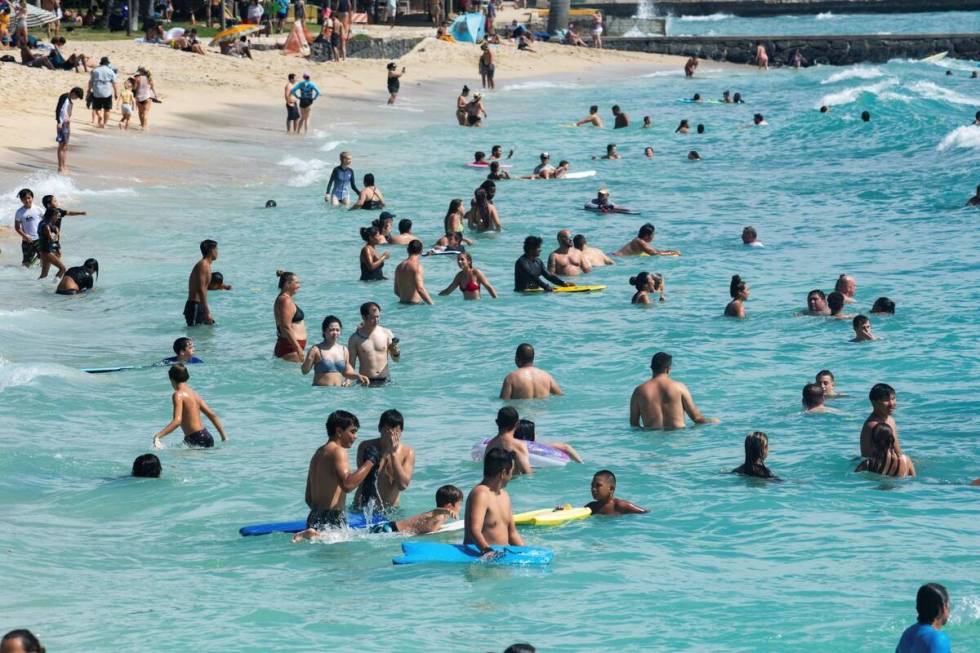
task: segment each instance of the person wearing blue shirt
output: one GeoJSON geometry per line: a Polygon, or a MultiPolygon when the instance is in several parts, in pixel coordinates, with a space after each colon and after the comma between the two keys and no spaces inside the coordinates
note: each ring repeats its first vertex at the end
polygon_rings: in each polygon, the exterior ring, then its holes
{"type": "Polygon", "coordinates": [[[302,81],[292,88],[291,95],[299,99],[300,115],[300,120],[296,128],[297,134],[301,127],[305,135],[308,128],[308,122],[313,102],[322,94],[316,85],[310,81],[310,73],[304,73],[302,81]]]}
{"type": "Polygon", "coordinates": [[[176,356],[165,358],[160,363],[166,365],[171,365],[179,363],[186,364],[199,364],[205,362],[194,355],[195,351],[193,340],[184,336],[175,340],[173,344],[173,349],[176,356]]]}
{"type": "Polygon", "coordinates": [[[917,623],[905,630],[894,653],[950,653],[951,647],[949,636],[939,630],[947,623],[950,612],[948,592],[943,585],[936,583],[927,583],[919,588],[916,598],[916,608],[918,615],[917,623]]]}

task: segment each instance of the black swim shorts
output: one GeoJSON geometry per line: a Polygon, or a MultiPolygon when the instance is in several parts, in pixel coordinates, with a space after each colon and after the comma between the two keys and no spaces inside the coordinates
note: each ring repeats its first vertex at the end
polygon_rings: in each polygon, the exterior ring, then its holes
{"type": "Polygon", "coordinates": [[[103,98],[92,96],[92,109],[97,111],[104,110],[112,110],[112,102],[113,98],[110,96],[103,98]]]}
{"type": "Polygon", "coordinates": [[[213,437],[206,428],[191,434],[185,435],[184,440],[184,444],[191,447],[208,448],[214,447],[214,441],[213,437]]]}
{"type": "Polygon", "coordinates": [[[287,112],[287,119],[291,121],[298,120],[300,119],[300,114],[298,108],[295,104],[291,104],[286,106],[287,112]]]}
{"type": "Polygon", "coordinates": [[[200,303],[189,300],[185,304],[183,313],[187,325],[190,326],[205,324],[204,317],[204,312],[200,303]]]}
{"type": "Polygon", "coordinates": [[[328,528],[342,528],[347,526],[347,516],[344,510],[314,508],[310,510],[306,523],[306,528],[312,528],[319,531],[328,528]]]}
{"type": "Polygon", "coordinates": [[[38,257],[38,241],[32,241],[30,242],[22,240],[21,242],[22,256],[22,263],[25,267],[29,267],[34,264],[38,257]]]}

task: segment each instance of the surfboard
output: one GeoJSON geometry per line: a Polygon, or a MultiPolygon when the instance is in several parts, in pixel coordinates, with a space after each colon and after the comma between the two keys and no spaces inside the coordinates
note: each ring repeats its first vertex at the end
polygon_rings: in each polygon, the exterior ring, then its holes
{"type": "Polygon", "coordinates": [[[584,205],[583,210],[601,214],[618,214],[635,215],[640,213],[640,211],[634,210],[627,207],[617,206],[610,209],[601,209],[593,205],[584,205]]]}
{"type": "Polygon", "coordinates": [[[553,508],[547,508],[525,512],[514,515],[514,520],[517,525],[532,525],[536,526],[557,525],[571,521],[585,519],[591,516],[593,512],[588,508],[576,508],[569,505],[567,505],[560,510],[553,508]]]}
{"type": "MultiPolygon", "coordinates": [[[[553,287],[553,292],[558,293],[579,293],[600,292],[607,287],[604,285],[577,285],[575,286],[553,287]]],[[[526,293],[541,293],[544,291],[540,288],[531,288],[522,291],[526,293]]]]}
{"type": "Polygon", "coordinates": [[[598,173],[594,170],[587,170],[583,171],[569,172],[559,179],[580,179],[592,177],[598,173]]]}
{"type": "Polygon", "coordinates": [[[918,61],[923,62],[934,63],[942,60],[948,55],[948,51],[944,51],[923,58],[918,61]]]}
{"type": "Polygon", "coordinates": [[[120,366],[116,367],[92,368],[84,368],[80,371],[87,373],[94,374],[110,373],[123,371],[140,369],[145,366],[120,366]]]}
{"type": "MultiPolygon", "coordinates": [[[[239,530],[240,536],[253,536],[266,535],[274,533],[296,533],[306,529],[306,520],[292,521],[243,526],[239,530]]],[[[349,513],[347,519],[349,529],[362,529],[388,520],[382,515],[372,515],[370,523],[362,513],[349,513]]]]}
{"type": "Polygon", "coordinates": [[[550,564],[553,560],[553,551],[541,547],[515,546],[491,546],[492,550],[501,554],[496,557],[484,560],[479,548],[473,545],[457,545],[429,542],[412,542],[402,543],[402,555],[392,559],[393,565],[402,565],[426,563],[441,563],[464,564],[479,563],[497,566],[538,566],[550,564]]]}
{"type": "MultiPolygon", "coordinates": [[[[471,162],[464,164],[466,168],[467,167],[481,169],[489,169],[489,163],[482,163],[471,162]]],[[[510,164],[505,164],[501,163],[499,167],[504,169],[508,169],[513,166],[510,164]]]]}

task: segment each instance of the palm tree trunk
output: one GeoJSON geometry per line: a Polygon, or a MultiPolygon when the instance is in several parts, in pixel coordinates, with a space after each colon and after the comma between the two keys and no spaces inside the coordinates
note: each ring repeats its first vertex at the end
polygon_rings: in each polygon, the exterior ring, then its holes
{"type": "Polygon", "coordinates": [[[551,0],[549,8],[547,27],[547,31],[549,35],[554,35],[557,30],[563,29],[567,28],[570,12],[570,0],[551,0]]]}

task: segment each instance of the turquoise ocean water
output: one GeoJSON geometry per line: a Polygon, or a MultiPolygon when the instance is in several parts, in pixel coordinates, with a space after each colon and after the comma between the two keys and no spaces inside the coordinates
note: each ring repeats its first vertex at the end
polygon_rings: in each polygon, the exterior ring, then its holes
{"type": "Polygon", "coordinates": [[[794,15],[759,18],[747,18],[721,13],[699,16],[672,16],[668,18],[667,33],[672,36],[689,35],[811,35],[834,34],[891,34],[972,33],[980,31],[980,12],[931,12],[911,14],[838,14],[827,12],[814,15],[794,15]]]}
{"type": "MultiPolygon", "coordinates": [[[[747,70],[707,73],[693,81],[662,72],[611,84],[519,83],[489,95],[487,129],[466,130],[440,125],[370,133],[322,121],[301,148],[270,133],[253,144],[217,143],[211,147],[246,151],[269,179],[234,188],[192,185],[92,191],[40,176],[23,181],[93,215],[66,219],[63,238],[70,265],[94,255],[103,265],[96,293],[65,299],[14,265],[0,266],[0,580],[0,628],[32,627],[52,651],[309,651],[496,651],[524,639],[547,651],[890,651],[914,616],[914,590],[926,580],[946,583],[954,599],[949,631],[956,651],[980,650],[980,490],[966,485],[980,474],[977,211],[962,206],[979,180],[980,128],[965,128],[980,105],[980,87],[961,70],[950,80],[941,66],[894,61],[886,65],[759,73],[747,70]],[[554,548],[556,562],[545,570],[393,565],[398,535],[293,546],[285,536],[239,538],[243,524],[304,518],[303,492],[308,458],[324,440],[324,419],[337,407],[355,411],[368,438],[382,410],[396,406],[407,417],[404,441],[417,449],[416,477],[403,496],[404,515],[430,508],[436,487],[452,482],[467,490],[480,478],[480,466],[467,460],[472,442],[492,434],[500,384],[522,340],[537,346],[539,365],[556,375],[566,396],[516,405],[545,438],[566,439],[587,461],[516,480],[509,488],[517,510],[588,501],[592,472],[607,467],[619,476],[618,495],[651,508],[651,514],[523,531],[527,543],[554,548]],[[459,164],[496,143],[515,148],[514,171],[528,172],[542,149],[598,176],[582,181],[500,183],[497,197],[504,233],[477,237],[472,256],[502,294],[497,301],[464,302],[458,294],[429,307],[398,307],[389,285],[357,283],[358,231],[374,214],[325,210],[321,190],[340,148],[354,151],[356,173],[374,172],[395,214],[411,217],[427,243],[438,236],[449,199],[468,198],[483,176],[459,164]],[[300,273],[304,285],[297,298],[313,334],[326,313],[339,315],[349,336],[363,300],[381,302],[384,323],[402,339],[403,360],[393,367],[394,385],[380,390],[310,388],[310,378],[273,358],[276,267],[300,273]],[[681,249],[681,259],[631,259],[596,271],[588,281],[609,285],[603,294],[531,297],[512,294],[512,265],[527,234],[541,234],[549,247],[566,226],[607,251],[621,246],[645,220],[657,225],[656,245],[681,249]],[[231,440],[213,451],[189,451],[169,437],[160,481],[125,479],[132,461],[170,417],[169,383],[162,368],[95,376],[76,371],[84,367],[145,363],[167,355],[174,337],[191,334],[206,365],[193,367],[191,383],[223,418],[231,440]],[[671,434],[629,429],[628,399],[658,349],[674,354],[674,377],[688,384],[702,410],[722,423],[671,434]],[[896,387],[902,444],[916,463],[920,477],[902,482],[853,474],[868,388],[877,381],[896,387]],[[897,301],[897,316],[872,320],[879,342],[855,346],[848,323],[796,316],[810,288],[829,289],[845,271],[858,279],[856,312],[885,294],[897,301]],[[187,277],[201,239],[220,241],[218,268],[235,290],[212,295],[216,327],[185,329],[181,316],[187,277]],[[753,429],[769,433],[771,467],[786,483],[756,483],[724,473],[742,462],[742,439],[753,429]],[[799,390],[823,367],[837,374],[840,415],[801,416],[799,390]],[[592,103],[623,106],[637,125],[625,131],[566,129],[592,103]],[[629,276],[645,269],[665,275],[669,301],[648,311],[630,305],[629,276]],[[601,184],[642,216],[597,217],[578,209],[601,184]],[[721,318],[732,273],[744,277],[753,293],[743,322],[721,318]],[[716,98],[726,89],[742,92],[747,104],[691,106],[677,101],[696,92],[716,98]],[[751,223],[766,248],[743,249],[738,234],[751,223]],[[708,126],[704,136],[672,134],[681,118],[708,126]],[[624,160],[590,161],[615,141],[624,160]],[[772,125],[743,129],[758,110],[772,125]],[[639,130],[641,116],[652,115],[654,129],[639,130]],[[687,163],[689,149],[699,149],[703,162],[687,163]]],[[[456,264],[448,257],[425,261],[427,286],[433,294],[450,281],[456,264]]],[[[12,215],[14,185],[3,189],[3,215],[12,215]]]]}

